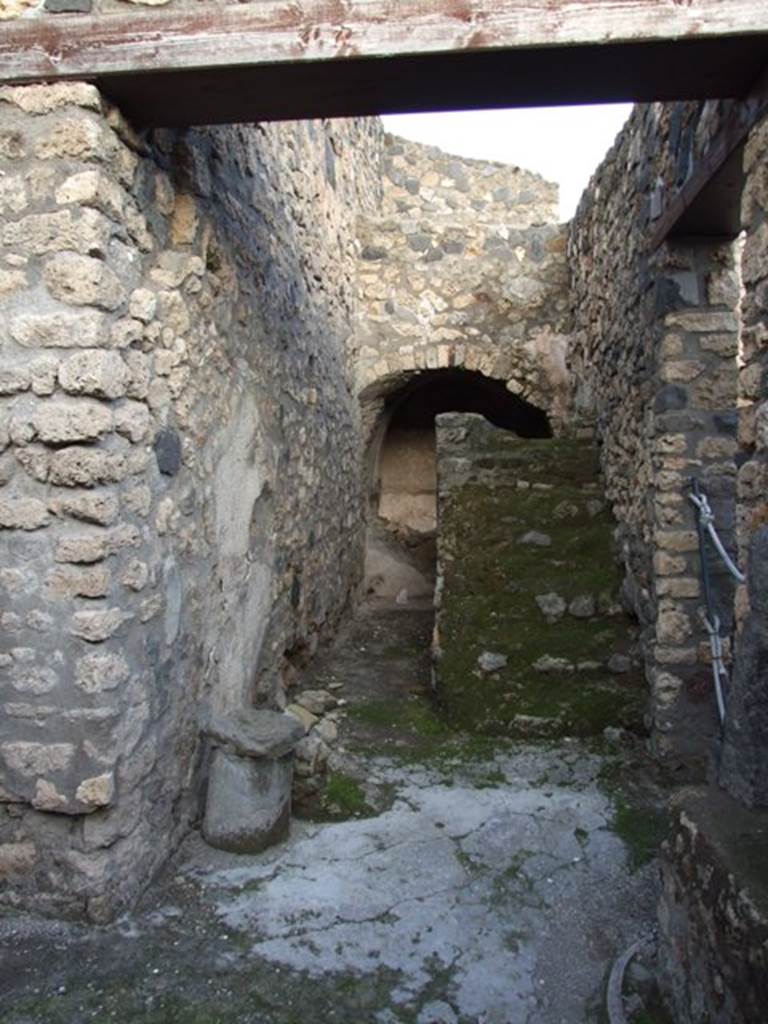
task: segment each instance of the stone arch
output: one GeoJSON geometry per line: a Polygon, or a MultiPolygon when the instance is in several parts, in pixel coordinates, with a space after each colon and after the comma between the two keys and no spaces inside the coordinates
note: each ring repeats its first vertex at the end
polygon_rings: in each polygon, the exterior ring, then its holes
{"type": "Polygon", "coordinates": [[[387,598],[414,587],[421,596],[431,592],[436,523],[437,477],[435,417],[442,412],[475,412],[485,416],[494,425],[523,437],[552,437],[552,427],[546,411],[511,391],[506,381],[463,366],[443,366],[389,374],[362,392],[360,398],[367,439],[364,467],[368,520],[366,583],[368,591],[387,598]],[[416,569],[423,578],[419,579],[410,569],[416,569]]]}

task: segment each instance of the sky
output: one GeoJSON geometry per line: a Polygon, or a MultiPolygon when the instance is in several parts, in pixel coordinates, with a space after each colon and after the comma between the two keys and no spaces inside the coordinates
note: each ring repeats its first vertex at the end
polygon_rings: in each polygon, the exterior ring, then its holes
{"type": "Polygon", "coordinates": [[[601,105],[396,115],[388,115],[383,118],[387,131],[411,140],[438,146],[445,151],[460,156],[504,162],[537,172],[560,185],[560,215],[562,220],[570,219],[591,175],[603,158],[630,112],[631,104],[601,105]]]}

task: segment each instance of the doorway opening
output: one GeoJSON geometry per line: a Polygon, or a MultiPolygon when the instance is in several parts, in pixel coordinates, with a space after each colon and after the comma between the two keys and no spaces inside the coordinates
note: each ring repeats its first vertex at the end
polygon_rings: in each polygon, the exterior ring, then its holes
{"type": "Polygon", "coordinates": [[[380,399],[381,405],[367,458],[369,522],[367,541],[365,583],[368,597],[401,604],[431,602],[435,582],[438,472],[436,445],[435,416],[445,412],[473,412],[484,416],[492,425],[525,438],[545,438],[553,436],[547,413],[507,389],[505,381],[460,367],[416,372],[380,399]]]}

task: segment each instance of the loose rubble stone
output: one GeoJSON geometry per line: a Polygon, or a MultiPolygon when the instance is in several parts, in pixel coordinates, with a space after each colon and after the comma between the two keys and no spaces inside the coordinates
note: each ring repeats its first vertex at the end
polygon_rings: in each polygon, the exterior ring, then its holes
{"type": "Polygon", "coordinates": [[[336,697],[326,690],[304,690],[296,698],[294,703],[299,705],[314,715],[321,716],[326,712],[335,708],[338,702],[336,697]]]}
{"type": "Polygon", "coordinates": [[[477,660],[478,667],[485,673],[492,673],[500,670],[506,666],[508,660],[506,656],[496,652],[483,651],[477,660]]]}
{"type": "Polygon", "coordinates": [[[294,717],[302,726],[307,733],[317,724],[319,720],[318,716],[310,712],[305,708],[297,704],[289,704],[285,710],[287,714],[294,717]]]}
{"type": "Polygon", "coordinates": [[[594,616],[596,612],[596,604],[593,595],[580,595],[571,600],[568,606],[568,610],[569,614],[577,618],[590,618],[594,616]]]}
{"type": "Polygon", "coordinates": [[[521,544],[542,547],[547,547],[551,546],[552,541],[549,535],[536,531],[529,531],[518,538],[518,543],[521,544]]]}
{"type": "Polygon", "coordinates": [[[567,605],[564,599],[559,594],[552,592],[538,595],[534,598],[537,605],[546,618],[548,622],[554,622],[559,620],[566,611],[567,605]]]}

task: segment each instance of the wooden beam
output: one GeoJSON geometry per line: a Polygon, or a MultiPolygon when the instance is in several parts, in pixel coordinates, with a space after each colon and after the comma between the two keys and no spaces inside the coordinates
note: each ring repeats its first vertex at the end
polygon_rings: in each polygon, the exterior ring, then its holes
{"type": "Polygon", "coordinates": [[[661,216],[654,226],[651,241],[652,248],[656,248],[670,237],[735,238],[742,229],[740,205],[745,178],[743,168],[743,147],[750,133],[768,114],[768,68],[754,84],[747,97],[735,105],[729,117],[714,136],[691,176],[666,204],[661,216]]]}
{"type": "Polygon", "coordinates": [[[115,75],[177,70],[232,69],[266,64],[327,61],[426,54],[588,46],[598,44],[605,46],[742,36],[768,36],[768,4],[761,0],[494,0],[262,0],[252,4],[83,16],[45,15],[0,24],[0,80],[8,83],[85,77],[101,79],[115,75]]]}

